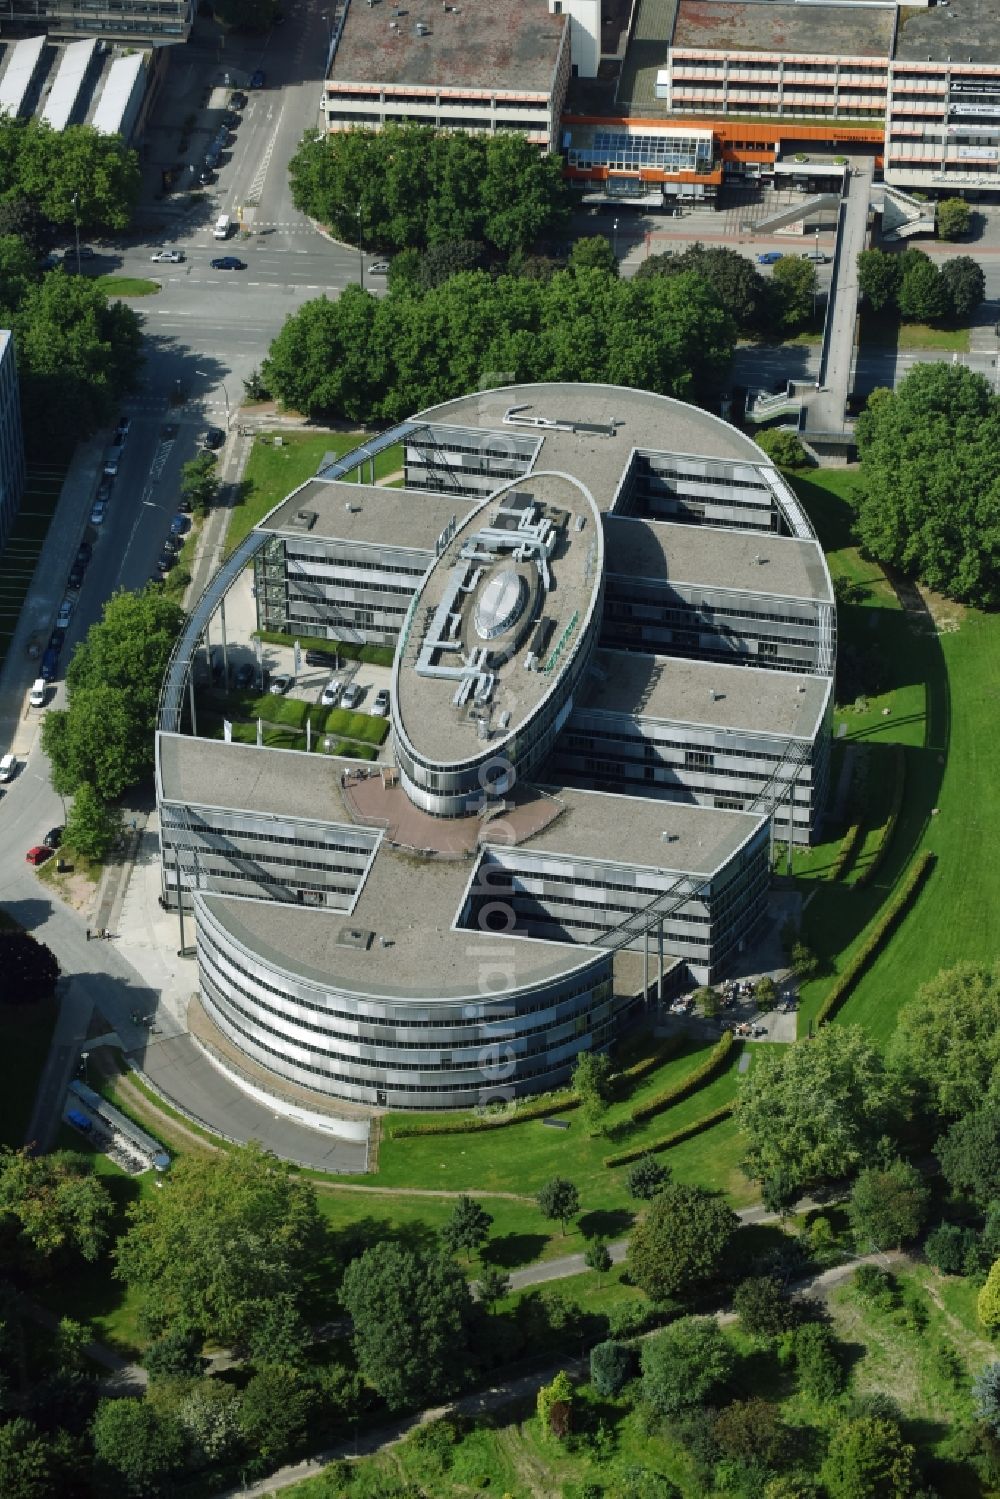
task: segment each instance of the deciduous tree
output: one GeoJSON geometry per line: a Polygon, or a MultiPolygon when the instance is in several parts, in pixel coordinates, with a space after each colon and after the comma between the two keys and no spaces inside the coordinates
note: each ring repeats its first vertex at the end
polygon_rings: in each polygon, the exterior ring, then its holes
{"type": "Polygon", "coordinates": [[[181,493],[189,499],[195,511],[202,515],[207,514],[215,500],[218,490],[217,462],[216,453],[205,450],[182,466],[180,482],[181,493]]]}
{"type": "Polygon", "coordinates": [[[812,319],[815,303],[817,281],[816,268],[811,261],[791,256],[785,256],[773,266],[771,281],[771,292],[777,323],[786,332],[793,332],[807,325],[812,319]]]}
{"type": "Polygon", "coordinates": [[[984,273],[980,264],[970,256],[959,256],[944,262],[941,268],[941,276],[950,304],[952,317],[959,323],[968,323],[985,298],[986,288],[984,273]]]}
{"type": "Polygon", "coordinates": [[[453,1260],[446,1256],[407,1250],[387,1240],[372,1247],[348,1265],[343,1278],[342,1300],[353,1321],[353,1338],[359,1369],[392,1408],[399,1408],[422,1398],[448,1394],[460,1387],[469,1363],[468,1335],[473,1306],[467,1282],[453,1260]]]}
{"type": "Polygon", "coordinates": [[[584,1260],[588,1268],[597,1274],[599,1285],[602,1276],[611,1270],[613,1262],[606,1241],[600,1238],[594,1238],[589,1240],[584,1252],[584,1260]]]}
{"type": "Polygon", "coordinates": [[[908,1079],[922,1089],[931,1108],[948,1120],[975,1113],[1000,1083],[1000,962],[990,966],[964,961],[941,972],[918,990],[915,1000],[903,1007],[889,1047],[890,1062],[908,1079]]]}
{"type": "Polygon", "coordinates": [[[139,1294],[146,1323],[156,1331],[177,1324],[200,1328],[206,1337],[228,1344],[247,1340],[264,1304],[286,1292],[300,1309],[308,1306],[321,1266],[326,1240],[313,1186],[254,1143],[209,1159],[190,1155],[177,1162],[159,1191],[129,1208],[130,1227],[115,1247],[116,1277],[127,1282],[139,1294]]]}
{"type": "Polygon", "coordinates": [[[650,1201],[667,1186],[671,1178],[671,1168],[662,1164],[653,1155],[644,1155],[630,1167],[626,1173],[625,1182],[626,1189],[632,1198],[642,1201],[650,1201]]]}
{"type": "Polygon", "coordinates": [[[580,1210],[580,1202],[578,1190],[568,1179],[558,1176],[551,1179],[538,1191],[537,1198],[539,1207],[546,1218],[560,1222],[563,1235],[565,1236],[567,1224],[580,1210]]]}
{"type": "Polygon", "coordinates": [[[822,1469],[822,1478],[831,1499],[905,1499],[920,1488],[914,1448],[903,1440],[898,1426],[892,1421],[864,1416],[845,1423],[834,1431],[822,1469]]]}
{"type": "Polygon", "coordinates": [[[720,1198],[694,1185],[670,1184],[654,1198],[646,1215],[634,1228],[628,1247],[627,1264],[632,1280],[654,1300],[659,1301],[684,1293],[718,1274],[739,1222],[733,1210],[720,1198]]]}
{"type": "Polygon", "coordinates": [[[481,1253],[488,1238],[494,1218],[477,1202],[463,1193],[458,1199],[450,1218],[441,1230],[441,1240],[447,1250],[453,1254],[465,1252],[470,1256],[481,1253]]]}
{"type": "Polygon", "coordinates": [[[738,1317],[742,1329],[748,1336],[769,1339],[776,1338],[789,1329],[793,1321],[793,1311],[788,1297],[773,1276],[766,1275],[748,1278],[738,1284],[733,1293],[733,1307],[738,1317]]]}
{"type": "Polygon", "coordinates": [[[953,1189],[971,1196],[984,1206],[1000,1198],[1000,1105],[990,1104],[957,1120],[937,1142],[935,1149],[943,1174],[953,1189]]]}
{"type": "Polygon", "coordinates": [[[761,1053],[750,1075],[741,1084],[734,1113],[748,1144],[743,1168],[754,1178],[765,1181],[784,1173],[800,1187],[849,1174],[870,1157],[898,1102],[897,1085],[887,1076],[881,1054],[859,1026],[824,1026],[815,1038],[798,1046],[761,1053]]]}
{"type": "Polygon", "coordinates": [[[971,220],[971,211],[967,202],[959,198],[942,199],[937,205],[936,224],[939,238],[950,241],[964,237],[969,231],[971,220]]]}
{"type": "Polygon", "coordinates": [[[110,1484],[116,1481],[123,1483],[130,1494],[140,1495],[157,1492],[183,1465],[186,1453],[184,1430],[174,1416],[159,1411],[151,1402],[122,1398],[102,1400],[97,1408],[91,1430],[97,1473],[110,1484]]]}
{"type": "Polygon", "coordinates": [[[874,312],[896,311],[903,270],[901,256],[876,249],[861,251],[858,257],[858,278],[859,290],[874,312]]]}
{"type": "Polygon", "coordinates": [[[256,1372],[246,1386],[236,1414],[247,1447],[270,1463],[296,1450],[304,1441],[315,1400],[314,1390],[298,1370],[279,1365],[273,1365],[256,1372]]]}
{"type": "Polygon", "coordinates": [[[642,1399],[656,1414],[669,1415],[703,1402],[731,1377],[735,1364],[735,1353],[714,1318],[687,1317],[670,1325],[661,1332],[643,1342],[640,1356],[642,1375],[642,1399]]]}
{"type": "Polygon", "coordinates": [[[104,1244],[114,1205],[103,1182],[87,1170],[79,1158],[68,1155],[31,1156],[26,1150],[16,1151],[0,1146],[0,1220],[17,1245],[44,1259],[63,1251],[76,1253],[89,1262],[96,1260],[104,1244]]]}
{"type": "Polygon", "coordinates": [[[871,1167],[862,1171],[853,1185],[848,1211],[856,1241],[863,1252],[899,1248],[917,1237],[925,1221],[930,1198],[930,1191],[920,1172],[909,1162],[897,1158],[884,1168],[871,1167]]]}
{"type": "Polygon", "coordinates": [[[84,780],[77,786],[65,830],[65,842],[78,853],[93,860],[103,860],[122,833],[122,815],[119,809],[111,806],[100,797],[93,785],[84,780]]]}

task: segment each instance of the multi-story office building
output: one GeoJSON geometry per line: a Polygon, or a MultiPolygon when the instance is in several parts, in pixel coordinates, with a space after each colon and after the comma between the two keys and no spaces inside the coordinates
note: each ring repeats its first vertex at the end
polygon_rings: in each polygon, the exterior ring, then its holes
{"type": "Polygon", "coordinates": [[[702,410],[646,393],[599,386],[542,385],[476,393],[422,413],[329,467],[278,505],[227,562],[187,623],[164,684],[156,764],[165,902],[189,908],[195,919],[202,1005],[233,1046],[286,1079],[338,1097],[385,1107],[456,1107],[551,1087],[567,1076],[580,1049],[608,1044],[655,987],[662,989],[668,966],[710,982],[747,954],[765,917],[772,839],[807,841],[819,824],[826,789],[834,640],[833,594],[821,550],[794,496],[752,441],[702,410]],[[395,642],[388,757],[372,770],[322,752],[235,745],[197,736],[193,666],[210,620],[246,567],[254,566],[260,625],[289,634],[395,642]],[[397,443],[405,454],[405,489],[342,481],[397,443]],[[648,598],[646,614],[626,615],[623,603],[648,598]]]}
{"type": "Polygon", "coordinates": [[[544,150],[557,143],[559,120],[571,72],[569,16],[548,9],[543,0],[497,0],[487,8],[413,0],[405,10],[355,2],[346,8],[331,51],[333,60],[325,85],[324,109],[329,130],[407,122],[474,132],[520,131],[544,150]]]}
{"type": "Polygon", "coordinates": [[[746,0],[639,0],[635,37],[644,39],[626,57],[615,119],[567,118],[563,137],[570,177],[611,184],[620,197],[653,192],[710,197],[722,176],[802,160],[807,176],[809,155],[869,149],[881,157],[887,183],[938,193],[1000,191],[1000,20],[993,0],[951,0],[931,6],[906,6],[891,0],[820,0],[810,4],[746,0]]]}
{"type": "Polygon", "coordinates": [[[186,41],[191,31],[195,9],[194,0],[6,0],[0,7],[0,38],[22,36],[43,31],[54,41],[93,36],[111,42],[158,46],[186,41]]]}
{"type": "Polygon", "coordinates": [[[20,506],[25,482],[25,461],[18,378],[13,335],[9,330],[0,330],[0,552],[4,547],[20,506]]]}

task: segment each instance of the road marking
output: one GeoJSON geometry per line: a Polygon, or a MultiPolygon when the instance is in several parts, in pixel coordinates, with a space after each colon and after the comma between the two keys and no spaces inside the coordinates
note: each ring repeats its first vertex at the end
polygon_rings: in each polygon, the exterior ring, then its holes
{"type": "Polygon", "coordinates": [[[266,177],[274,150],[281,121],[282,106],[260,165],[253,179],[249,190],[246,196],[247,203],[255,204],[259,202],[263,190],[266,177]]]}

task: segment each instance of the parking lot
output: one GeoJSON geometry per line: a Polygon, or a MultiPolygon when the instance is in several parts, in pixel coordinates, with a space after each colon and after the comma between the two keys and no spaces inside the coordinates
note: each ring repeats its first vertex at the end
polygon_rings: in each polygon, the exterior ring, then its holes
{"type": "MultiPolygon", "coordinates": [[[[296,676],[293,646],[265,643],[260,654],[267,683],[284,676],[293,679],[287,695],[305,702],[319,704],[324,690],[331,681],[354,685],[360,691],[360,698],[351,705],[354,712],[371,713],[378,691],[390,689],[392,668],[369,663],[342,660],[338,666],[309,664],[306,649],[301,649],[301,668],[296,676]]],[[[256,606],[252,591],[253,571],[247,568],[226,596],[226,652],[231,683],[237,683],[239,672],[254,673],[247,685],[251,689],[260,687],[254,638],[257,627],[256,606]]],[[[221,621],[216,617],[211,626],[209,636],[213,664],[220,665],[222,651],[221,621]]],[[[208,664],[203,657],[196,667],[196,680],[202,687],[208,684],[208,664]]],[[[390,745],[386,742],[379,754],[380,760],[391,759],[390,745]]],[[[330,641],[331,654],[336,646],[330,641]]]]}

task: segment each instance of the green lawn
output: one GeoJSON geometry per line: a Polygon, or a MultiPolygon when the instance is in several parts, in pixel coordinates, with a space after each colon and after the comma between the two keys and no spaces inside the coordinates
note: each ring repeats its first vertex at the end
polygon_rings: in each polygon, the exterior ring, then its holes
{"type": "MultiPolygon", "coordinates": [[[[364,442],[366,434],[362,432],[344,433],[291,432],[280,434],[280,445],[276,446],[270,434],[260,434],[255,438],[243,481],[243,494],[233,510],[228,528],[226,550],[230,553],[267,513],[292,490],[314,476],[326,455],[341,456],[364,442]]],[[[402,464],[402,448],[397,444],[376,458],[375,471],[378,480],[398,470],[402,464]]]]}
{"type": "Polygon", "coordinates": [[[112,275],[105,275],[97,278],[97,284],[110,297],[143,297],[158,294],[162,288],[160,282],[146,278],[112,275]]]}
{"type": "MultiPolygon", "coordinates": [[[[607,1119],[609,1138],[590,1136],[578,1112],[565,1114],[569,1129],[556,1131],[537,1118],[490,1132],[394,1139],[392,1115],[384,1119],[377,1185],[435,1187],[456,1191],[516,1191],[533,1195],[555,1174],[568,1176],[579,1189],[583,1210],[582,1233],[616,1236],[625,1233],[633,1206],[624,1188],[625,1168],[608,1170],[602,1160],[614,1150],[653,1141],[726,1103],[735,1094],[737,1056],[727,1070],[672,1108],[635,1127],[627,1119],[634,1104],[650,1098],[694,1069],[709,1051],[711,1043],[693,1044],[638,1084],[633,1093],[610,1108],[607,1119]]],[[[727,1121],[676,1147],[666,1157],[679,1180],[696,1181],[723,1191],[739,1206],[754,1199],[754,1190],[738,1170],[740,1143],[731,1122],[727,1121]]],[[[408,1115],[400,1123],[412,1123],[421,1117],[408,1115]]]]}
{"type": "Polygon", "coordinates": [[[970,331],[967,327],[953,328],[943,328],[917,322],[902,322],[869,316],[862,319],[861,348],[886,348],[902,350],[938,350],[952,352],[969,352],[970,331]]]}
{"type": "MultiPolygon", "coordinates": [[[[820,889],[806,911],[805,934],[828,966],[826,975],[804,987],[801,1020],[805,1027],[828,989],[832,975],[841,969],[918,850],[926,846],[938,854],[938,862],[913,910],[840,1012],[841,1020],[862,1022],[881,1042],[889,1038],[899,1008],[925,979],[961,958],[991,960],[1000,945],[1000,862],[995,858],[992,837],[1000,802],[990,763],[989,745],[1000,681],[1000,618],[941,602],[937,625],[927,614],[906,612],[878,569],[861,558],[850,542],[848,497],[858,478],[853,471],[832,469],[793,480],[826,546],[832,573],[856,585],[857,599],[839,610],[839,651],[865,649],[882,663],[885,690],[869,697],[862,711],[837,711],[836,725],[846,724],[846,742],[863,745],[870,774],[861,807],[867,827],[866,844],[884,816],[891,794],[887,746],[896,742],[905,746],[905,796],[896,833],[875,879],[861,891],[844,884],[820,889]]],[[[796,872],[822,871],[839,842],[840,829],[831,841],[796,864],[796,872]]]]}
{"type": "Polygon", "coordinates": [[[42,1069],[48,1053],[57,1013],[57,1003],[54,998],[35,1005],[24,1006],[0,1004],[0,1095],[4,1103],[0,1111],[0,1144],[18,1148],[24,1143],[42,1069]]]}

